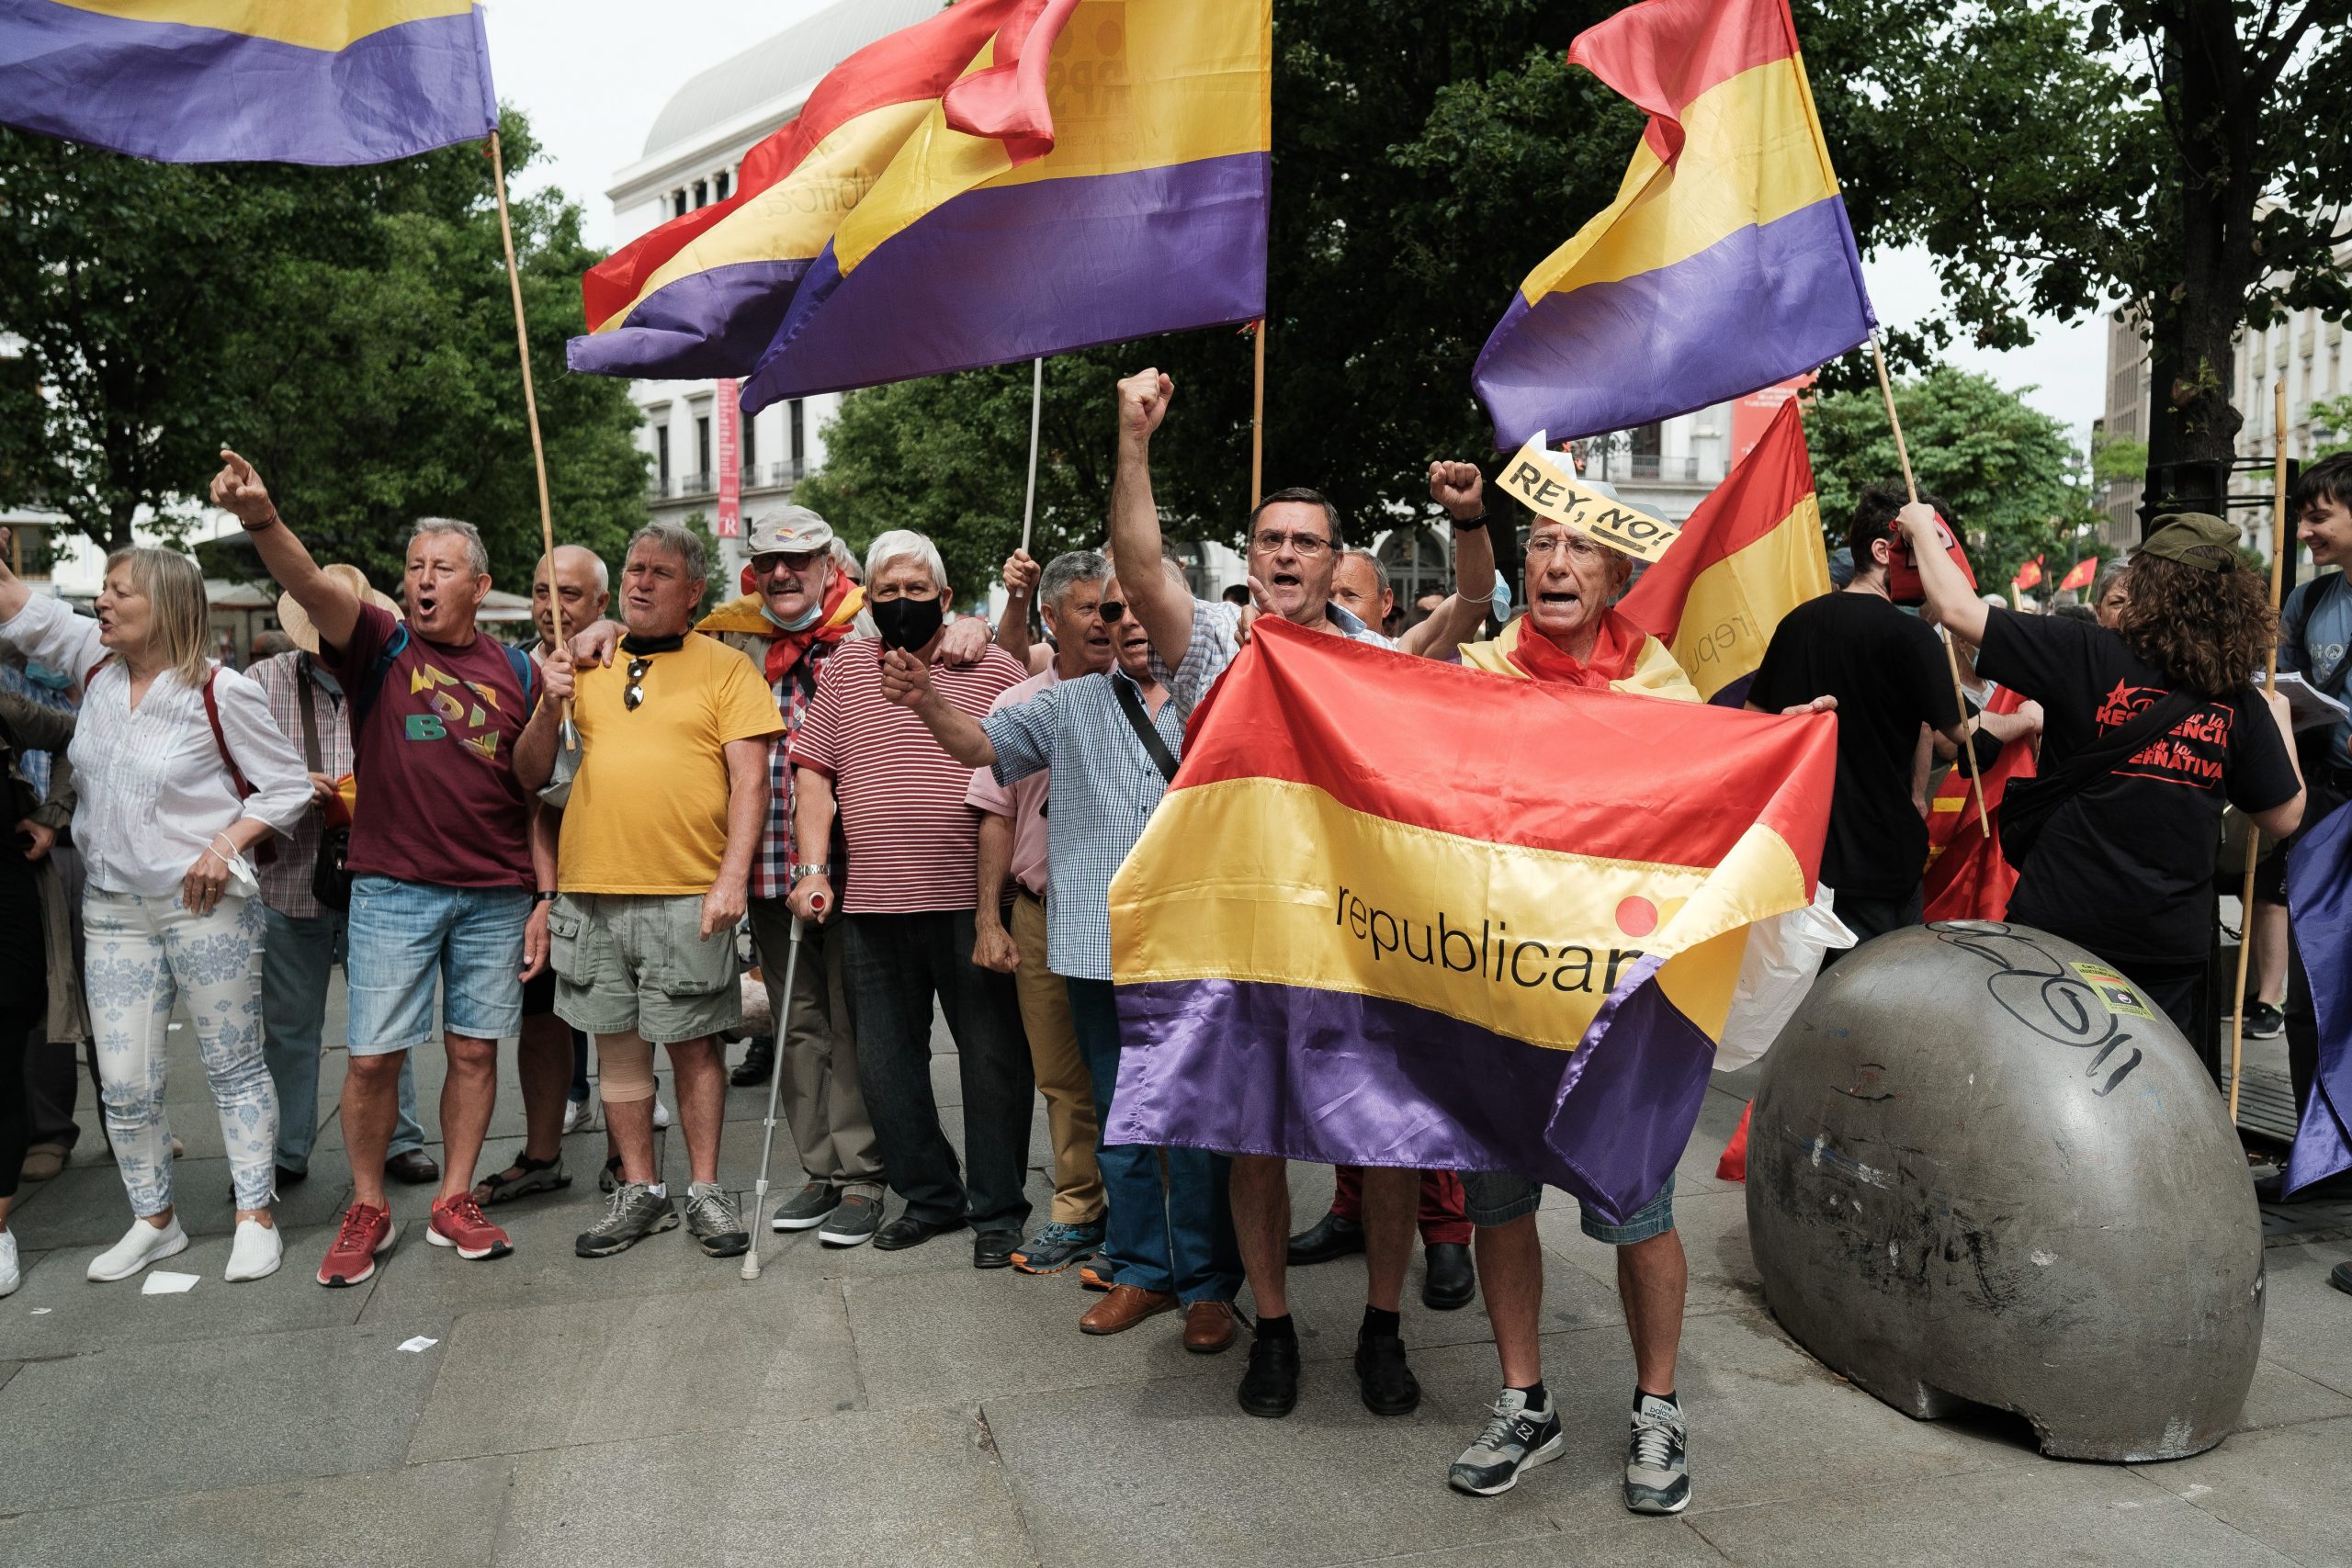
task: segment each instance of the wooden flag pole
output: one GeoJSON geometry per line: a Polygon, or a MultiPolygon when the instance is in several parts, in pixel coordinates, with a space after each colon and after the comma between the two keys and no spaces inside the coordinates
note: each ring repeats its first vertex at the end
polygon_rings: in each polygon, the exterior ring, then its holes
{"type": "Polygon", "coordinates": [[[1253,396],[1251,478],[1249,505],[1253,508],[1262,495],[1263,411],[1266,378],[1266,321],[1261,318],[1256,324],[1254,352],[1255,377],[1253,396]]]}
{"type": "MultiPolygon", "coordinates": [[[[488,140],[504,257],[516,329],[522,381],[534,457],[538,504],[542,526],[543,552],[549,578],[550,602],[557,644],[563,642],[562,604],[554,573],[551,508],[542,436],[536,405],[524,305],[511,224],[499,131],[493,129],[488,140]]],[[[567,700],[564,717],[570,721],[570,705],[567,700]]]]}
{"type": "MultiPolygon", "coordinates": [[[[1963,736],[1959,747],[1960,760],[1970,779],[1977,807],[1981,836],[1990,840],[1989,818],[1972,736],[1966,733],[1967,704],[1958,668],[1956,650],[1948,628],[1939,626],[1963,736]]],[[[1901,428],[1880,341],[1874,329],[1870,335],[1877,374],[1910,502],[1916,503],[1918,499],[1915,477],[1901,428]]]]}
{"type": "Polygon", "coordinates": [[[1035,499],[1042,404],[1043,357],[1033,358],[1033,406],[1028,454],[1027,481],[1021,549],[1026,554],[1031,545],[1035,499]]]}
{"type": "MultiPolygon", "coordinates": [[[[2241,941],[2236,971],[2236,1003],[2233,1010],[2228,1109],[2233,1125],[2236,1123],[2240,1101],[2245,994],[2254,934],[2254,892],[2260,839],[2260,830],[2249,824],[2241,903],[2241,941]]],[[[2286,435],[2287,399],[2283,374],[2274,387],[2274,491],[2270,557],[2269,603],[2275,618],[2281,601],[2286,533],[2287,472],[2286,435]]],[[[2278,649],[2274,638],[2267,655],[2264,686],[2266,696],[2275,690],[2278,649]]]]}

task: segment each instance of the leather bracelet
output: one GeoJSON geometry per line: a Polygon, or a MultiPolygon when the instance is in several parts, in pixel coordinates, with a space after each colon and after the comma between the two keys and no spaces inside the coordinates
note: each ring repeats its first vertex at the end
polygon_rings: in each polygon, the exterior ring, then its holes
{"type": "Polygon", "coordinates": [[[256,534],[282,525],[282,518],[274,513],[269,518],[261,524],[240,524],[248,534],[256,534]]]}
{"type": "Polygon", "coordinates": [[[1488,513],[1483,512],[1475,518],[1467,520],[1453,520],[1452,526],[1455,531],[1476,531],[1487,528],[1490,520],[1488,513]]]}
{"type": "Polygon", "coordinates": [[[537,890],[534,895],[534,904],[548,904],[556,900],[560,896],[557,890],[537,890]]]}

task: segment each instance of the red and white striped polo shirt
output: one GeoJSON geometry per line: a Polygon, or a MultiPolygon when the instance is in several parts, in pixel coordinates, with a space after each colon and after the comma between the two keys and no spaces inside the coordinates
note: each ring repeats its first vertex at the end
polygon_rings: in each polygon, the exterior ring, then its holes
{"type": "MultiPolygon", "coordinates": [[[[898,913],[973,909],[977,901],[977,814],[966,800],[972,770],[951,758],[915,715],[883,699],[879,687],[881,643],[870,637],[845,642],[825,665],[823,680],[792,743],[792,761],[832,778],[849,853],[847,886],[839,889],[844,914],[898,913]]],[[[931,682],[950,704],[976,719],[984,716],[998,695],[1028,677],[1025,668],[992,645],[978,663],[965,668],[932,667],[931,682]]]]}

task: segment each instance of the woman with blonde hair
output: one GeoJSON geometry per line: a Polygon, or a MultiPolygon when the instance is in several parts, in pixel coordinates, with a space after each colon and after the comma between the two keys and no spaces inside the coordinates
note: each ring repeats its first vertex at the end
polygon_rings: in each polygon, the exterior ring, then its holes
{"type": "Polygon", "coordinates": [[[277,1106],[263,1053],[260,989],[263,919],[249,854],[294,825],[311,802],[311,784],[299,756],[273,722],[260,687],[208,658],[209,615],[200,569],[175,551],[127,547],[110,556],[93,619],[29,589],[0,563],[0,639],[83,681],[85,697],[70,752],[79,792],[72,829],[86,868],[85,979],[108,1134],[136,1218],[126,1236],[87,1266],[91,1280],[120,1280],[188,1247],[172,1202],[171,1135],[164,1111],[166,1028],[176,1005],[186,1004],[217,1107],[235,1190],[236,1227],[225,1278],[256,1280],[276,1270],[283,1252],[271,1213],[277,1106]]]}

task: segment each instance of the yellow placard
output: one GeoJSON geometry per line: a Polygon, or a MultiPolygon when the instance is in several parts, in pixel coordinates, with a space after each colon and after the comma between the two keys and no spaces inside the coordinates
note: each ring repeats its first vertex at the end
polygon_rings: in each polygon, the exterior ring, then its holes
{"type": "Polygon", "coordinates": [[[1546,449],[1544,434],[1538,433],[1508,463],[1499,479],[1501,490],[1541,514],[1577,528],[1603,545],[1646,562],[1655,563],[1680,535],[1680,526],[1658,519],[1586,486],[1576,476],[1566,456],[1546,449]]]}

